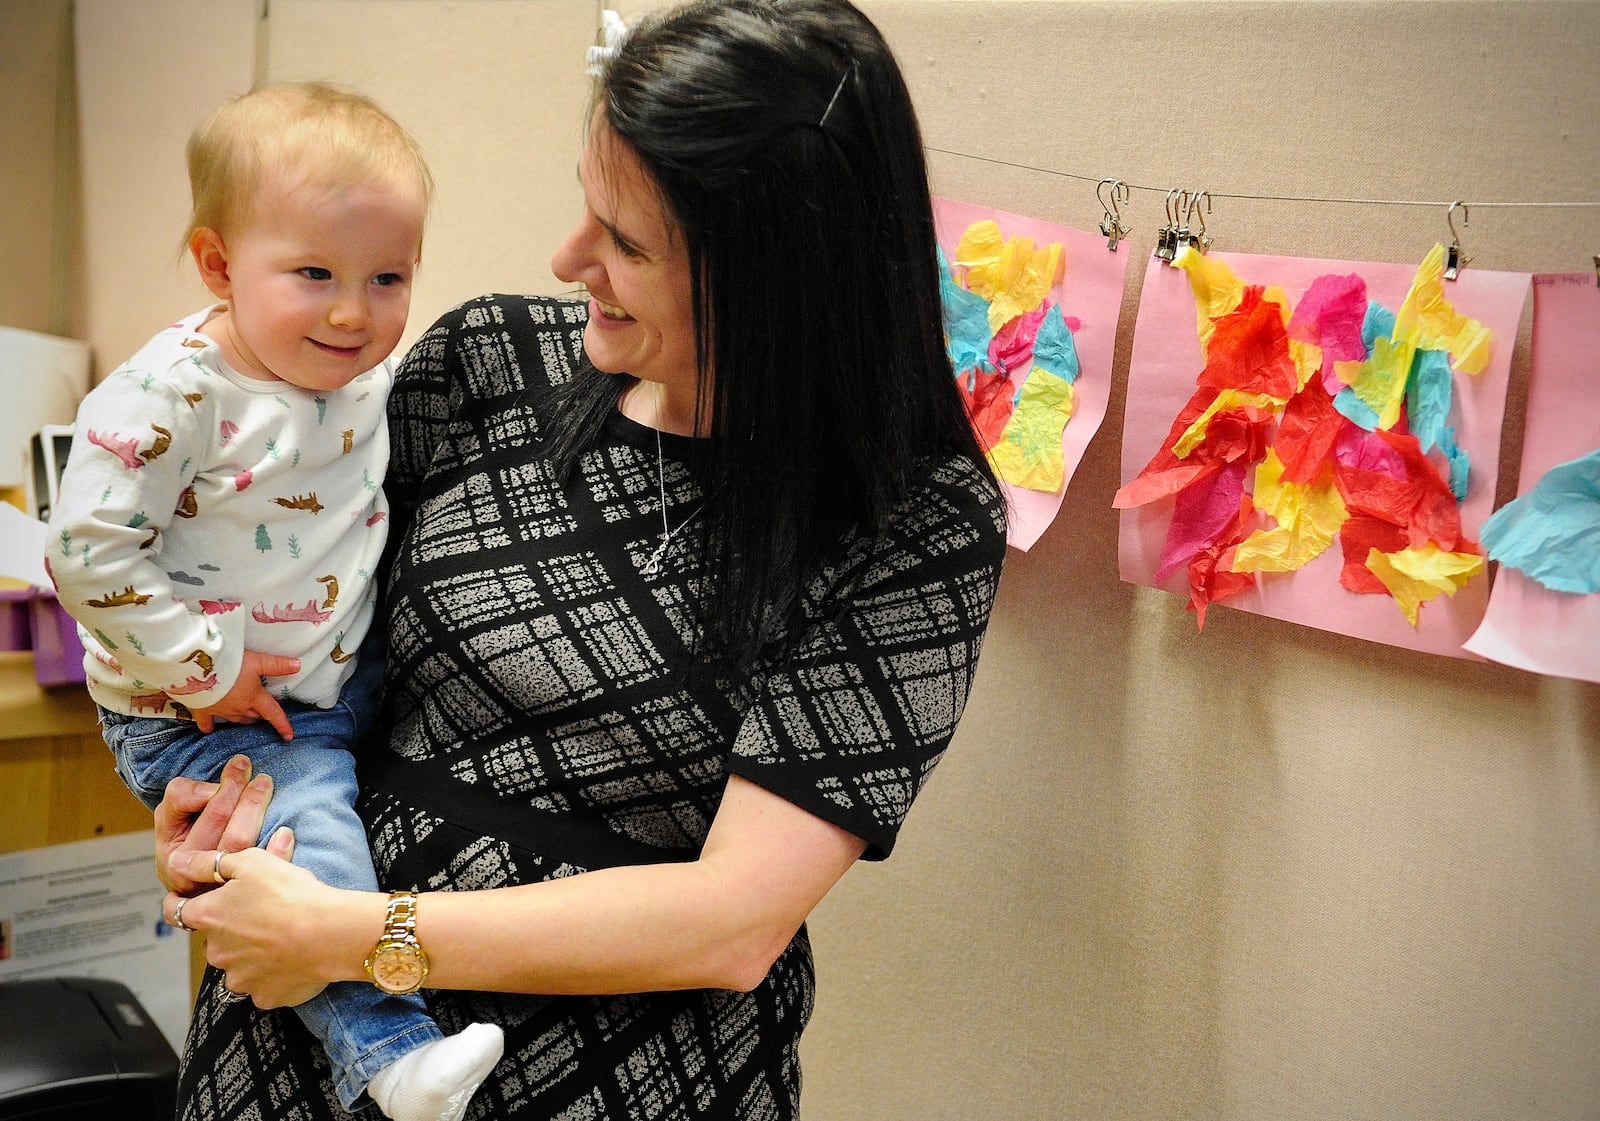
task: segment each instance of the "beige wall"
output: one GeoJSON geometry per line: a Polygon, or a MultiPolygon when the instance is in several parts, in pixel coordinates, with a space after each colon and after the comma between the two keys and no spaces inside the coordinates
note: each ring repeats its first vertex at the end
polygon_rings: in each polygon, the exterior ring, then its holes
{"type": "Polygon", "coordinates": [[[595,35],[596,3],[586,0],[273,0],[266,42],[267,73],[274,80],[326,79],[350,83],[372,94],[414,132],[434,171],[438,190],[404,343],[409,343],[450,306],[483,292],[560,291],[549,269],[549,257],[582,203],[575,170],[587,90],[584,51],[595,35]]]}
{"type": "MultiPolygon", "coordinates": [[[[815,916],[821,1002],[806,1044],[808,1116],[820,1121],[1217,1118],[1595,1119],[1600,1097],[1600,688],[1486,665],[1410,654],[1218,608],[1200,636],[1176,599],[1118,583],[1112,510],[1132,315],[1162,200],[1142,191],[1130,203],[1132,269],[1107,421],[1069,489],[1060,519],[1030,554],[1012,554],[968,719],[889,863],[854,870],[815,916]]],[[[1595,199],[1600,176],[1591,123],[1600,117],[1600,5],[1581,3],[1148,3],[865,0],[904,59],[933,148],[937,189],[951,196],[1090,229],[1100,218],[1091,183],[978,161],[974,155],[1084,175],[1225,193],[1468,200],[1595,199]]],[[[593,38],[594,0],[273,0],[261,61],[271,77],[330,77],[366,85],[417,131],[442,184],[413,328],[457,300],[491,288],[552,290],[547,258],[573,212],[582,51],[593,38]]],[[[250,0],[78,0],[87,272],[72,297],[102,358],[120,354],[189,302],[165,265],[183,208],[179,154],[188,126],[253,63],[250,0]],[[220,11],[222,51],[193,79],[193,22],[220,11]]],[[[1222,249],[1408,262],[1446,233],[1443,210],[1218,199],[1209,227],[1222,249]]],[[[1475,208],[1464,239],[1477,267],[1576,271],[1600,248],[1600,211],[1475,208]]],[[[1526,385],[1526,337],[1515,361],[1514,388],[1526,385]]]]}
{"type": "MultiPolygon", "coordinates": [[[[1107,421],[1070,487],[1060,518],[1030,554],[1011,557],[968,719],[889,865],[849,876],[814,924],[823,992],[809,1047],[812,1100],[822,1118],[1503,1119],[1600,1118],[1600,687],[1398,651],[1224,609],[1212,612],[1202,636],[1175,598],[1117,582],[1114,489],[1136,294],[1163,210],[1160,193],[1136,192],[1130,207],[1132,265],[1107,421]]],[[[948,3],[866,0],[906,65],[931,147],[1136,184],[1239,194],[1405,199],[1600,200],[1600,154],[1584,124],[1599,115],[1600,5],[1456,3],[948,3]]],[[[1208,225],[1221,250],[1413,262],[1448,232],[1444,210],[1218,199],[1208,225]]],[[[1585,270],[1600,247],[1600,209],[1519,211],[1474,207],[1463,239],[1478,268],[1585,270]]],[[[941,194],[1090,229],[1102,216],[1090,183],[937,154],[932,167],[941,194]]],[[[1514,379],[1525,388],[1526,338],[1514,379]]]]}
{"type": "Polygon", "coordinates": [[[70,108],[71,10],[68,0],[8,0],[0,5],[0,326],[57,334],[67,333],[67,256],[71,248],[70,168],[58,163],[71,155],[70,108]]]}
{"type": "Polygon", "coordinates": [[[204,305],[210,297],[196,277],[191,262],[177,253],[190,205],[182,151],[189,134],[222,98],[249,88],[255,72],[257,16],[264,0],[74,0],[81,208],[77,219],[83,240],[82,263],[74,279],[73,317],[81,337],[92,342],[94,377],[103,377],[165,324],[204,305]]]}

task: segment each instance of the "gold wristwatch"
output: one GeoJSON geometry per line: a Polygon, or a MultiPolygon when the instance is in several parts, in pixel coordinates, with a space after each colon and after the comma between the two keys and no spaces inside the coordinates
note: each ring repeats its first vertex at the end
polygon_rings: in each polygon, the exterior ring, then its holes
{"type": "Polygon", "coordinates": [[[385,930],[365,962],[365,968],[374,985],[382,991],[397,995],[413,994],[422,987],[430,969],[428,959],[415,933],[417,894],[409,891],[394,891],[390,895],[387,907],[385,930]]]}

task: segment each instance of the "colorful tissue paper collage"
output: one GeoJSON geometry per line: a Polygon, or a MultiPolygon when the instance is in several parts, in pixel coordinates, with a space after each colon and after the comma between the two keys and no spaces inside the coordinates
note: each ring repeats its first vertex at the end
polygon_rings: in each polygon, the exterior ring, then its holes
{"type": "MultiPolygon", "coordinates": [[[[1446,656],[1490,659],[1540,672],[1600,681],[1600,411],[1588,405],[1600,374],[1600,297],[1593,277],[1466,270],[1447,280],[1443,245],[1414,265],[1200,252],[1192,244],[1147,265],[1134,335],[1121,454],[1119,563],[1121,578],[1181,596],[1202,627],[1209,605],[1221,604],[1355,637],[1446,656]],[[1523,463],[1517,500],[1494,510],[1512,352],[1530,284],[1535,286],[1535,324],[1523,463]]],[[[1011,545],[1027,550],[1057,516],[1066,487],[1104,417],[1128,253],[1111,252],[1102,236],[990,209],[935,199],[947,344],[960,389],[1011,507],[1011,545]]]]}
{"type": "Polygon", "coordinates": [[[1006,496],[1011,518],[1009,544],[1024,551],[1031,547],[1058,514],[1066,486],[1105,416],[1114,344],[1129,254],[1108,252],[1103,238],[1066,227],[936,197],[934,211],[941,261],[947,344],[957,379],[1006,496]]]}
{"type": "Polygon", "coordinates": [[[1493,508],[1511,349],[1529,282],[1528,275],[1472,270],[1443,283],[1444,249],[1438,247],[1418,266],[1181,251],[1173,267],[1152,263],[1145,278],[1131,361],[1122,460],[1120,563],[1123,579],[1183,594],[1202,622],[1207,604],[1215,602],[1369,640],[1456,657],[1484,614],[1490,580],[1478,533],[1493,508]]]}

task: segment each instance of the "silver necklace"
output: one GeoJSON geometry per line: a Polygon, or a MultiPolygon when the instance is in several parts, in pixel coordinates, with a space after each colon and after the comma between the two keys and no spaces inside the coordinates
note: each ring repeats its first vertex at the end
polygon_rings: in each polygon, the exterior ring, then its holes
{"type": "MultiPolygon", "coordinates": [[[[675,527],[669,527],[664,477],[664,459],[660,429],[656,428],[655,433],[657,449],[658,485],[662,528],[658,544],[642,568],[644,575],[655,575],[667,554],[674,536],[688,525],[703,510],[703,504],[697,507],[675,527]]],[[[656,421],[660,423],[659,406],[656,421]]]]}

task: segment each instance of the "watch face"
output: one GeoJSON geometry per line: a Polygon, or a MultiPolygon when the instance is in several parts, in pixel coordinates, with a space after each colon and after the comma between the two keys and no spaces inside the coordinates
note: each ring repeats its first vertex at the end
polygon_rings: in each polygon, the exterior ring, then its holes
{"type": "Polygon", "coordinates": [[[386,991],[402,994],[417,991],[426,975],[426,969],[419,950],[409,945],[393,945],[382,948],[374,958],[371,971],[375,984],[386,991]]]}

